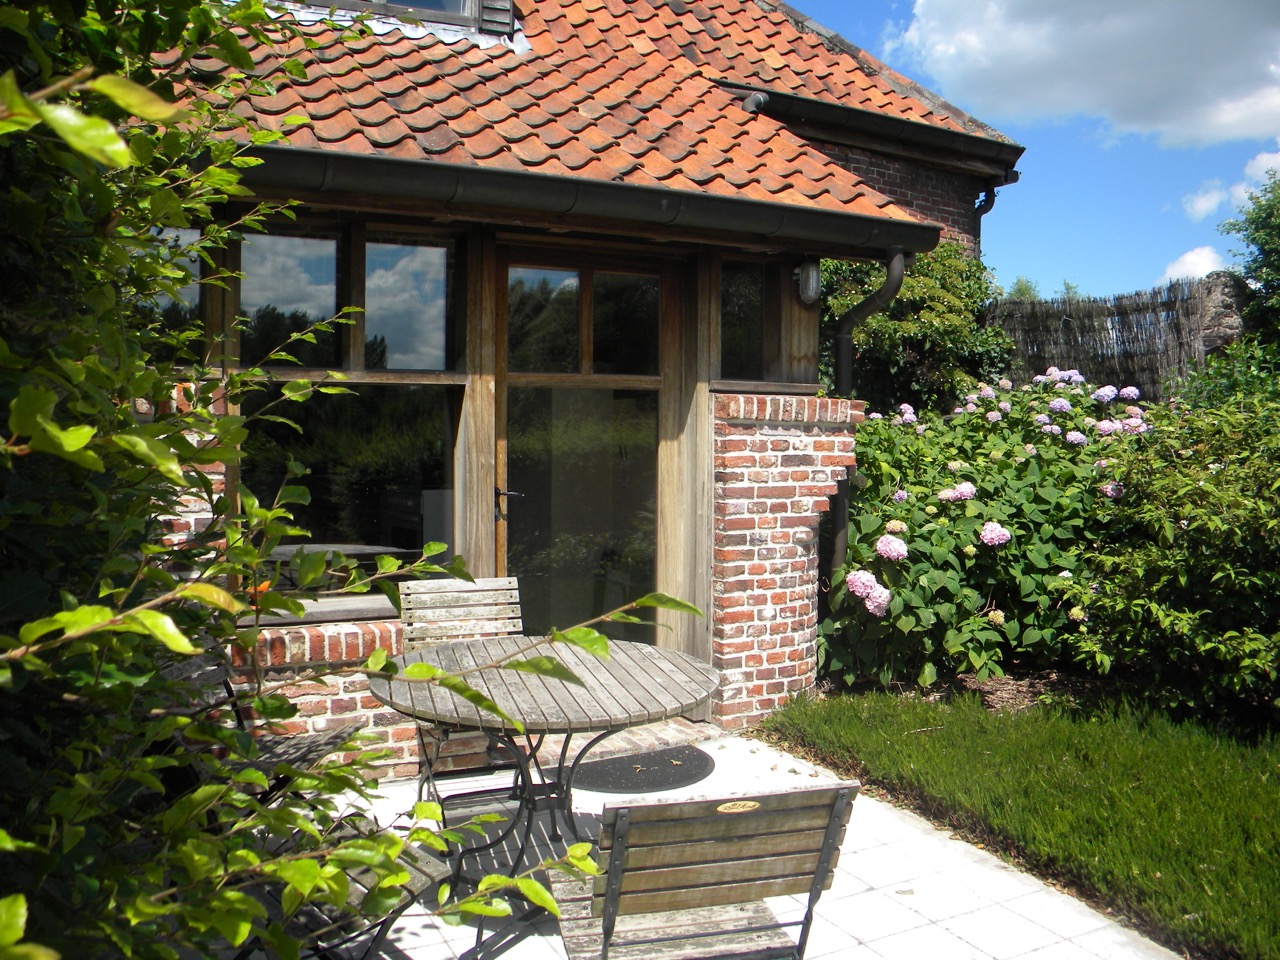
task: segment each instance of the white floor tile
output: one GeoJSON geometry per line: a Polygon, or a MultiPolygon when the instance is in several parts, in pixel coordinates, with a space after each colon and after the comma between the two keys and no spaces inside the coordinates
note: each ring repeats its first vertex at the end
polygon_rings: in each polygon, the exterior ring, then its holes
{"type": "Polygon", "coordinates": [[[940,926],[971,944],[984,956],[1000,960],[1008,960],[1021,954],[1059,942],[1065,939],[1002,905],[998,904],[943,921],[940,926]]]}

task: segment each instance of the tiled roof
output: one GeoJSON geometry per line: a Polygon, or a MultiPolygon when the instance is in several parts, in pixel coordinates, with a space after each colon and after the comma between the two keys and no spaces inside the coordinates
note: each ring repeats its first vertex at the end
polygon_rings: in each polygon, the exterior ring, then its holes
{"type": "Polygon", "coordinates": [[[834,54],[816,35],[803,33],[782,12],[766,10],[751,0],[717,0],[716,10],[675,0],[516,0],[527,44],[482,46],[468,39],[447,42],[433,35],[411,37],[398,30],[353,37],[319,23],[298,25],[301,36],[283,37],[274,47],[244,39],[258,76],[273,81],[275,93],[246,100],[237,109],[267,128],[284,130],[290,146],[648,186],[903,221],[913,217],[770,117],[748,113],[719,80],[768,85],[945,126],[957,122],[898,92],[851,57],[834,54]],[[283,64],[293,58],[303,67],[306,78],[290,76],[283,64]],[[306,125],[286,124],[286,117],[308,117],[306,125]]]}
{"type": "Polygon", "coordinates": [[[676,0],[651,0],[646,4],[631,4],[620,0],[612,6],[627,6],[651,36],[665,38],[666,51],[686,57],[708,74],[732,82],[806,97],[979,135],[999,135],[890,69],[885,64],[787,6],[767,0],[715,0],[714,4],[676,0]]]}

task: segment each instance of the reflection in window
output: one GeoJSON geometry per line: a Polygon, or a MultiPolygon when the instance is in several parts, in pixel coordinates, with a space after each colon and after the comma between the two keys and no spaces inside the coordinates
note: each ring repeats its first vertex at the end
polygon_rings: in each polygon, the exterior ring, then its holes
{"type": "MultiPolygon", "coordinates": [[[[331,318],[336,312],[336,269],[337,243],[335,239],[265,235],[244,238],[241,259],[242,272],[240,310],[240,354],[242,367],[261,364],[269,353],[281,347],[292,334],[302,331],[315,322],[331,318]]],[[[340,365],[340,341],[342,326],[333,331],[315,334],[316,343],[297,341],[285,350],[304,367],[331,368],[340,365]]]]}
{"type": "Polygon", "coordinates": [[[721,377],[725,379],[764,380],[764,268],[762,264],[725,262],[722,270],[721,297],[721,377]]]}
{"type": "Polygon", "coordinates": [[[451,251],[448,247],[419,245],[406,242],[369,242],[366,248],[365,369],[440,370],[449,369],[448,342],[451,251]]]}
{"type": "Polygon", "coordinates": [[[396,5],[437,12],[465,15],[470,12],[472,0],[394,0],[396,5]]]}
{"type": "MultiPolygon", "coordinates": [[[[264,503],[270,503],[284,480],[288,454],[310,469],[306,478],[289,481],[309,488],[311,503],[291,507],[298,525],[310,531],[315,544],[368,545],[415,556],[426,541],[452,543],[454,423],[461,393],[455,388],[428,386],[360,386],[357,395],[315,395],[301,403],[288,403],[270,410],[296,421],[302,433],[278,422],[256,421],[251,424],[249,437],[243,445],[242,483],[264,503]]],[[[278,394],[274,389],[255,394],[241,406],[244,413],[252,415],[278,394]]]]}
{"type": "Polygon", "coordinates": [[[593,275],[593,372],[599,374],[657,375],[658,371],[659,282],[658,277],[598,272],[593,275]]]}
{"type": "Polygon", "coordinates": [[[579,274],[575,271],[512,267],[508,277],[508,338],[509,368],[512,372],[575,373],[580,370],[579,305],[579,274]]]}
{"type": "MultiPolygon", "coordinates": [[[[509,390],[508,473],[510,490],[520,495],[507,498],[509,572],[522,578],[522,610],[526,632],[535,633],[571,626],[651,592],[655,583],[658,392],[550,388],[526,388],[509,390]]],[[[625,639],[653,640],[651,626],[619,627],[616,632],[625,639]]]]}

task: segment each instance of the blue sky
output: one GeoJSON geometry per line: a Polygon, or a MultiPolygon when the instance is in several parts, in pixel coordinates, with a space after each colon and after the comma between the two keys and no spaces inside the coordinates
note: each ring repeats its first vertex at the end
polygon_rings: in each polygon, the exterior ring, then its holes
{"type": "Polygon", "coordinates": [[[983,227],[983,258],[1004,287],[1025,275],[1048,297],[1069,281],[1083,294],[1101,296],[1148,289],[1176,276],[1196,276],[1231,263],[1240,241],[1217,230],[1262,182],[1267,168],[1280,168],[1280,0],[789,0],[794,7],[1024,146],[1021,182],[1002,189],[983,227]]]}

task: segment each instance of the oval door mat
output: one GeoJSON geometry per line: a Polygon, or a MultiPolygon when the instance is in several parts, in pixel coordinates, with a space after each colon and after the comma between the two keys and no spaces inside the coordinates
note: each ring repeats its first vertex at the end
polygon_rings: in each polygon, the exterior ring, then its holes
{"type": "Polygon", "coordinates": [[[647,753],[626,755],[583,763],[578,769],[573,782],[573,788],[597,792],[628,794],[664,791],[684,787],[701,781],[714,770],[714,761],[711,756],[691,745],[680,745],[647,753]]]}

